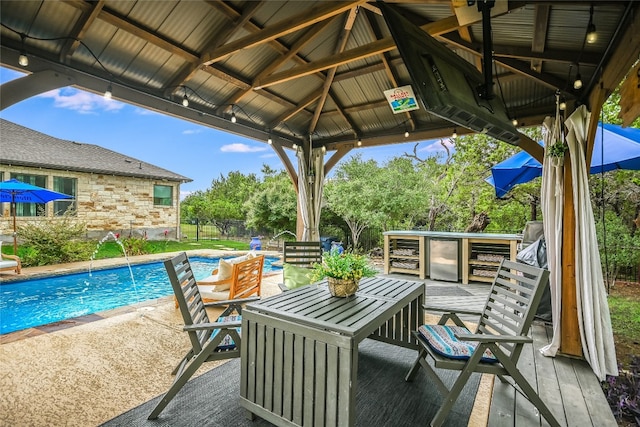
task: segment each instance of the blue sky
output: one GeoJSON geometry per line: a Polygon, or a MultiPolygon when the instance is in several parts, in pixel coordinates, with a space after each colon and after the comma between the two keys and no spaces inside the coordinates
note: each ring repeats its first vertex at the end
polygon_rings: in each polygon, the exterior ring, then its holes
{"type": "MultiPolygon", "coordinates": [[[[68,87],[45,93],[23,101],[1,111],[0,116],[4,119],[49,135],[61,139],[97,145],[155,165],[185,176],[194,180],[181,186],[182,197],[190,192],[209,188],[212,180],[233,171],[259,174],[264,163],[277,170],[285,169],[272,148],[265,143],[241,137],[144,109],[114,100],[107,101],[101,96],[68,87]]],[[[374,159],[381,164],[399,154],[412,151],[414,143],[355,149],[350,154],[361,153],[364,159],[374,159]]],[[[21,77],[21,73],[0,67],[0,84],[21,77]]],[[[438,143],[420,143],[421,156],[438,148],[438,143]]],[[[294,152],[286,149],[291,158],[294,152]]]]}

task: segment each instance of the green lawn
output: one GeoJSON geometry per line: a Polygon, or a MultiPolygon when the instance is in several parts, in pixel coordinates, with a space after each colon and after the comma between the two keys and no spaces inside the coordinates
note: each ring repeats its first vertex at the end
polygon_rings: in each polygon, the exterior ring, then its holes
{"type": "MultiPolygon", "coordinates": [[[[224,249],[245,250],[249,250],[249,242],[226,240],[203,240],[197,241],[193,240],[175,241],[168,240],[166,241],[149,241],[145,247],[148,253],[157,253],[183,251],[197,249],[224,249]]],[[[122,248],[115,241],[107,241],[100,246],[96,259],[101,259],[119,257],[123,256],[122,248]]]]}

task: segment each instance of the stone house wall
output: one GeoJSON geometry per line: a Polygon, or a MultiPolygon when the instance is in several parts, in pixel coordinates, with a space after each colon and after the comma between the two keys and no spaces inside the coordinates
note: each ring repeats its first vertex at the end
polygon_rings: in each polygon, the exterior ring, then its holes
{"type": "MultiPolygon", "coordinates": [[[[180,225],[179,197],[180,191],[180,182],[153,179],[37,168],[2,166],[0,170],[4,172],[4,180],[9,179],[12,172],[47,176],[47,187],[52,190],[53,176],[77,178],[76,217],[87,225],[87,238],[100,238],[110,231],[125,236],[133,235],[138,236],[146,235],[150,240],[164,239],[166,230],[166,238],[175,239],[178,234],[180,225]],[[173,188],[173,206],[154,206],[154,185],[167,185],[173,188]]],[[[2,203],[2,216],[0,222],[0,236],[3,241],[12,241],[13,225],[9,203],[2,203]]],[[[39,221],[39,217],[16,217],[17,228],[31,221],[39,221]]],[[[46,216],[53,219],[53,202],[47,203],[46,216]]]]}

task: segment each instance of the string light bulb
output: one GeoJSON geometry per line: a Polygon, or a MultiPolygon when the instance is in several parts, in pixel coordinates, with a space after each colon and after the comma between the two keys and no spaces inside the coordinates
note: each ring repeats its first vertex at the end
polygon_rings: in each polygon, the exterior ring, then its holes
{"type": "Polygon", "coordinates": [[[576,76],[576,78],[573,85],[574,89],[578,90],[578,89],[582,88],[583,84],[582,80],[581,79],[581,74],[578,72],[576,76]]]}
{"type": "Polygon", "coordinates": [[[517,118],[514,117],[512,120],[513,127],[514,126],[518,127],[516,126],[518,126],[518,122],[517,118]]]}
{"type": "Polygon", "coordinates": [[[593,5],[591,5],[590,10],[590,15],[586,36],[586,42],[589,44],[594,44],[597,40],[598,36],[595,25],[593,22],[593,14],[594,10],[593,5]]]}
{"type": "Polygon", "coordinates": [[[182,100],[182,104],[184,107],[188,107],[189,105],[189,101],[186,93],[186,89],[185,88],[185,93],[182,100]]]}
{"type": "Polygon", "coordinates": [[[20,53],[18,60],[18,64],[23,67],[27,67],[29,64],[29,60],[24,50],[20,53]]]}
{"type": "Polygon", "coordinates": [[[23,34],[21,34],[21,40],[22,46],[18,60],[18,64],[23,67],[27,67],[29,64],[29,60],[26,54],[26,51],[24,47],[25,37],[27,37],[23,34]]]}
{"type": "Polygon", "coordinates": [[[322,153],[326,153],[326,146],[323,145],[321,148],[322,153]]]}
{"type": "Polygon", "coordinates": [[[273,141],[271,136],[269,136],[267,140],[267,143],[270,145],[272,145],[273,141]]]}
{"type": "Polygon", "coordinates": [[[112,98],[112,86],[110,82],[106,90],[103,95],[104,99],[109,100],[113,99],[112,98]]]}
{"type": "Polygon", "coordinates": [[[295,150],[297,150],[298,147],[297,144],[293,143],[295,144],[292,144],[292,148],[295,150]]]}
{"type": "Polygon", "coordinates": [[[409,137],[409,131],[407,130],[405,130],[404,137],[407,138],[409,137]]]}
{"type": "Polygon", "coordinates": [[[457,132],[455,128],[454,129],[452,134],[452,138],[455,139],[456,139],[458,135],[457,136],[457,132]]]}
{"type": "Polygon", "coordinates": [[[234,112],[232,112],[231,117],[231,121],[232,123],[236,123],[237,119],[236,120],[236,116],[234,112]]]}
{"type": "Polygon", "coordinates": [[[566,103],[563,98],[562,100],[561,98],[561,100],[559,104],[559,109],[562,111],[566,110],[566,103]]]}
{"type": "Polygon", "coordinates": [[[357,146],[361,146],[362,145],[362,141],[361,138],[358,138],[357,142],[357,146]]]}

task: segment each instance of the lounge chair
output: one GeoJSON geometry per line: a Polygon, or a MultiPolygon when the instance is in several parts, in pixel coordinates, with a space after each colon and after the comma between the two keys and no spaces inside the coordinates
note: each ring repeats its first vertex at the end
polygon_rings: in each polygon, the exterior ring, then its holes
{"type": "Polygon", "coordinates": [[[8,270],[12,270],[17,274],[21,274],[21,261],[19,257],[15,255],[11,255],[5,254],[1,252],[2,241],[0,241],[0,271],[8,270]]]}
{"type": "Polygon", "coordinates": [[[313,264],[322,262],[322,245],[320,241],[308,241],[306,242],[298,241],[284,243],[283,258],[283,279],[284,283],[277,284],[283,292],[292,289],[312,283],[310,275],[313,264]]]}
{"type": "Polygon", "coordinates": [[[264,263],[264,255],[253,255],[249,254],[245,256],[230,260],[221,259],[219,268],[214,270],[211,276],[198,281],[198,287],[202,297],[205,302],[225,300],[231,300],[239,298],[245,298],[253,295],[260,296],[264,263]]]}
{"type": "MultiPolygon", "coordinates": [[[[507,382],[523,393],[540,412],[550,425],[559,426],[558,422],[549,409],[516,366],[524,345],[533,342],[528,333],[550,273],[543,269],[519,263],[503,260],[496,274],[485,306],[481,313],[466,311],[447,312],[441,318],[437,325],[424,325],[413,333],[419,344],[419,355],[406,377],[407,382],[413,380],[421,367],[425,369],[430,379],[445,398],[443,403],[430,425],[441,426],[472,373],[476,372],[494,374],[503,382],[507,382]],[[461,371],[451,389],[447,388],[436,372],[436,368],[461,371]],[[479,323],[474,333],[470,332],[457,314],[480,314],[479,323]],[[449,319],[454,322],[455,326],[446,325],[449,319]],[[427,358],[433,359],[434,367],[428,363],[427,358]],[[508,381],[505,377],[511,377],[513,381],[508,381]]],[[[443,311],[433,307],[424,306],[427,311],[443,311]]]]}
{"type": "Polygon", "coordinates": [[[175,376],[174,382],[148,417],[155,420],[163,410],[204,362],[240,357],[240,347],[241,339],[240,335],[242,305],[260,298],[256,297],[211,303],[204,303],[199,291],[186,253],[182,253],[164,263],[185,324],[183,330],[187,332],[189,336],[191,347],[172,372],[175,376]],[[223,307],[227,306],[215,322],[210,322],[206,307],[223,307]]]}

